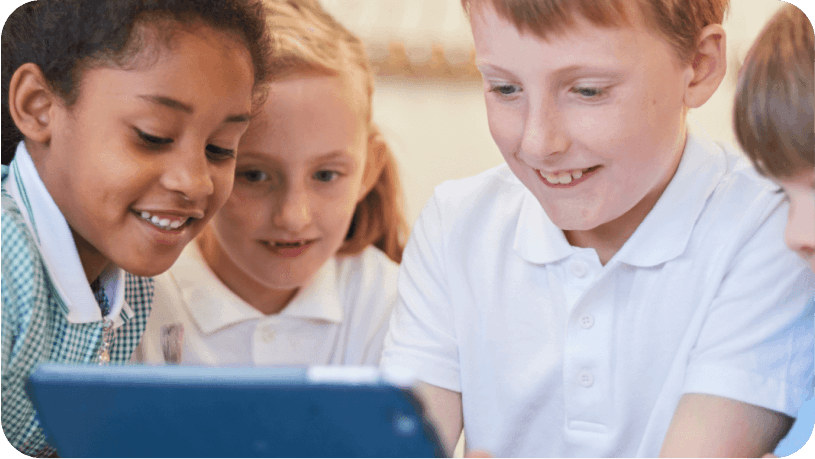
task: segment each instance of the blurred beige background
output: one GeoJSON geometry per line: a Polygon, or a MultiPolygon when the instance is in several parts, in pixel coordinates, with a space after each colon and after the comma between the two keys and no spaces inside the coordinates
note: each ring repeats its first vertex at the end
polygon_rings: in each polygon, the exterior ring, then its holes
{"type": "MultiPolygon", "coordinates": [[[[374,117],[396,154],[405,191],[405,206],[408,223],[412,226],[436,186],[444,181],[473,175],[504,162],[489,133],[480,79],[473,75],[467,63],[472,45],[468,24],[457,0],[321,0],[322,4],[347,27],[364,38],[373,60],[380,68],[374,100],[374,117]]],[[[696,124],[703,126],[711,137],[735,144],[731,115],[737,73],[746,52],[764,24],[784,2],[777,0],[731,0],[731,8],[724,25],[728,35],[728,75],[712,99],[704,107],[691,111],[696,124]]]]}

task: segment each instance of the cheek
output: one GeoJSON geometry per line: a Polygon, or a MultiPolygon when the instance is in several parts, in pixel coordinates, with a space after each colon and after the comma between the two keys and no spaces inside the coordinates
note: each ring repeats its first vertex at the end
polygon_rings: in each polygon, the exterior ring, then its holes
{"type": "Polygon", "coordinates": [[[506,158],[517,151],[522,140],[524,123],[523,117],[515,110],[495,101],[491,101],[488,96],[486,102],[489,130],[496,144],[501,152],[506,158]]]}

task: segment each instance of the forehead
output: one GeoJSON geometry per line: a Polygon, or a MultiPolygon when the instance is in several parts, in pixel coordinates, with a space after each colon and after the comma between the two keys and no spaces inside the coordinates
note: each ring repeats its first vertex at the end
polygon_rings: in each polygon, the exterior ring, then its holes
{"type": "Polygon", "coordinates": [[[475,13],[481,13],[485,10],[502,18],[524,33],[530,33],[544,39],[550,34],[562,34],[575,26],[579,20],[603,27],[620,27],[629,26],[642,21],[643,17],[642,5],[640,0],[509,0],[464,0],[465,7],[471,16],[475,13]]]}
{"type": "Polygon", "coordinates": [[[507,19],[497,14],[491,6],[485,5],[471,11],[471,21],[476,51],[476,63],[482,71],[493,67],[522,71],[564,71],[571,67],[596,67],[643,66],[648,58],[670,51],[669,46],[655,34],[638,22],[630,26],[618,27],[599,26],[581,17],[574,17],[572,26],[557,33],[550,33],[544,38],[520,29],[507,19]]]}
{"type": "Polygon", "coordinates": [[[266,99],[261,109],[255,114],[246,133],[241,141],[242,148],[258,153],[271,154],[290,161],[308,161],[314,156],[338,150],[348,150],[360,143],[365,133],[363,97],[353,79],[332,75],[308,73],[290,75],[285,78],[270,83],[266,99]]]}

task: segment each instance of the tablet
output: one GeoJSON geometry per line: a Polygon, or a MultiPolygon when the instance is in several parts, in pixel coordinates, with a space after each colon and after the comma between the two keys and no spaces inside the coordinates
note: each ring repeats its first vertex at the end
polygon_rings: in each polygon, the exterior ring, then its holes
{"type": "Polygon", "coordinates": [[[444,454],[431,424],[423,417],[421,405],[410,389],[410,378],[400,371],[382,371],[369,367],[253,368],[218,368],[179,366],[112,366],[41,364],[30,376],[26,389],[36,409],[48,441],[61,457],[430,457],[444,454]]]}

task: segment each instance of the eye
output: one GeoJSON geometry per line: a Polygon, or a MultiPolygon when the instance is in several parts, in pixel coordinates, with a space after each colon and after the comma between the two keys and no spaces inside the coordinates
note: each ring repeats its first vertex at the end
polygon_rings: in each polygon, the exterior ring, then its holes
{"type": "Polygon", "coordinates": [[[144,144],[151,148],[159,148],[172,143],[174,139],[160,137],[148,134],[138,129],[135,129],[139,137],[144,144]]]}
{"type": "Polygon", "coordinates": [[[211,159],[218,160],[223,160],[235,157],[235,149],[227,149],[210,144],[206,148],[208,155],[211,159]]]}
{"type": "Polygon", "coordinates": [[[324,182],[329,182],[335,180],[339,175],[339,173],[335,171],[325,170],[315,172],[313,178],[319,181],[324,182]]]}
{"type": "Polygon", "coordinates": [[[511,96],[515,95],[521,91],[520,87],[516,85],[506,84],[491,84],[489,91],[497,94],[504,97],[511,96]]]}
{"type": "Polygon", "coordinates": [[[597,98],[601,96],[605,95],[605,91],[599,88],[583,87],[574,87],[569,91],[580,96],[588,99],[597,98]]]}
{"type": "Polygon", "coordinates": [[[237,173],[236,175],[244,179],[249,182],[259,182],[267,180],[270,177],[265,172],[258,170],[247,170],[237,173]]]}

